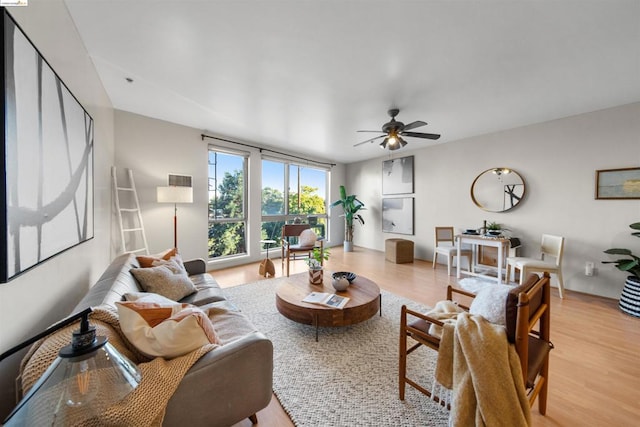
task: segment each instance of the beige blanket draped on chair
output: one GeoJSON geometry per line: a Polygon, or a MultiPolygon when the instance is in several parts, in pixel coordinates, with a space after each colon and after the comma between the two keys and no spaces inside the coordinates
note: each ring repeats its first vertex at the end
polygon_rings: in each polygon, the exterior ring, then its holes
{"type": "MultiPolygon", "coordinates": [[[[61,423],[65,425],[98,426],[118,426],[129,425],[160,426],[163,421],[166,405],[188,370],[200,357],[216,347],[216,344],[209,344],[182,356],[167,360],[159,357],[151,360],[143,356],[125,339],[120,327],[116,309],[109,306],[95,307],[90,316],[91,325],[96,327],[97,336],[106,336],[114,347],[138,366],[142,375],[141,381],[136,389],[120,402],[110,407],[102,413],[88,419],[67,419],[61,423]]],[[[31,348],[23,360],[21,368],[22,387],[25,393],[44,372],[57,356],[59,349],[70,343],[71,332],[79,327],[75,324],[61,330],[38,342],[31,348]]]]}
{"type": "Polygon", "coordinates": [[[439,349],[436,373],[436,378],[438,382],[452,391],[450,426],[531,426],[531,415],[521,371],[519,359],[514,346],[508,343],[504,327],[490,323],[482,317],[463,312],[457,315],[457,322],[445,324],[439,349]]]}

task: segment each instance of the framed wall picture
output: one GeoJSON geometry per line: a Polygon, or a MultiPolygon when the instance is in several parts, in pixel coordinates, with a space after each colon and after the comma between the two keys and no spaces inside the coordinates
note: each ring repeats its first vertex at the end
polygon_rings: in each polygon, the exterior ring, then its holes
{"type": "Polygon", "coordinates": [[[0,227],[2,254],[0,261],[0,282],[5,282],[63,251],[94,237],[93,174],[93,144],[94,124],[92,119],[5,9],[2,9],[3,61],[2,81],[4,92],[3,115],[3,140],[1,145],[4,159],[1,188],[3,193],[1,200],[0,227]]]}
{"type": "Polygon", "coordinates": [[[382,195],[403,194],[409,194],[414,192],[414,155],[401,158],[388,160],[383,161],[382,174],[382,195]]]}
{"type": "Polygon", "coordinates": [[[635,168],[629,168],[602,170],[596,170],[596,190],[595,199],[640,199],[640,167],[635,168]]]}
{"type": "Polygon", "coordinates": [[[414,235],[414,197],[402,197],[400,198],[382,198],[382,226],[383,232],[385,232],[414,235]]]}

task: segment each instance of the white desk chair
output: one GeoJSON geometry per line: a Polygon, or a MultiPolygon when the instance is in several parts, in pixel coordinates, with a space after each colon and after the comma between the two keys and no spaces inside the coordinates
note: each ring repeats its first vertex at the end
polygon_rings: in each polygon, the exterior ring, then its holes
{"type": "MultiPolygon", "coordinates": [[[[454,231],[454,227],[435,227],[435,238],[434,253],[432,267],[435,269],[438,254],[443,255],[447,257],[447,265],[448,275],[451,275],[451,267],[453,263],[453,259],[457,254],[457,248],[455,244],[454,231]]],[[[468,264],[468,270],[470,270],[471,263],[472,251],[466,248],[461,250],[461,257],[466,257],[468,264]]]]}
{"type": "Polygon", "coordinates": [[[515,273],[514,269],[520,269],[519,283],[522,284],[524,278],[535,272],[548,272],[556,275],[558,279],[558,286],[560,298],[564,297],[564,287],[561,268],[564,248],[564,237],[544,234],[543,233],[540,252],[542,258],[517,257],[511,257],[507,258],[507,282],[510,282],[513,273],[515,279],[515,273]],[[554,258],[554,261],[548,261],[548,257],[554,258]]]}

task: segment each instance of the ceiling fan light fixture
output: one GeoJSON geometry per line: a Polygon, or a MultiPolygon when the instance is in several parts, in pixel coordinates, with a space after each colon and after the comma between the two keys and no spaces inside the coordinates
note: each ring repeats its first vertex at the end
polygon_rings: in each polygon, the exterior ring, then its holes
{"type": "Polygon", "coordinates": [[[378,145],[383,149],[396,150],[404,147],[408,144],[403,137],[408,137],[435,140],[440,138],[439,134],[426,133],[412,131],[417,128],[428,124],[426,122],[419,120],[406,124],[395,119],[396,115],[399,113],[399,109],[392,109],[387,112],[391,116],[391,120],[383,125],[381,131],[367,130],[358,130],[358,132],[367,132],[382,133],[383,135],[368,139],[354,145],[353,147],[379,140],[381,138],[386,138],[378,145]]]}
{"type": "Polygon", "coordinates": [[[389,148],[390,151],[394,151],[399,149],[403,147],[402,146],[399,142],[395,144],[389,144],[388,148],[389,148]]]}

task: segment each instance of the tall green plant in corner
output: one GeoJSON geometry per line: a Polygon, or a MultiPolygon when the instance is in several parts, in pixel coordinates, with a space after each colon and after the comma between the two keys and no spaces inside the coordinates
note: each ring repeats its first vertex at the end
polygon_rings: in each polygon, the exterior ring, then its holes
{"type": "Polygon", "coordinates": [[[358,211],[366,209],[361,201],[357,199],[357,195],[347,195],[346,189],[344,185],[340,185],[340,199],[335,201],[330,205],[331,207],[342,206],[343,210],[343,215],[345,219],[345,227],[344,248],[345,252],[352,252],[353,236],[354,220],[358,221],[364,226],[364,220],[358,211]]]}
{"type": "MultiPolygon", "coordinates": [[[[622,248],[614,248],[603,251],[611,255],[622,255],[629,258],[622,258],[612,261],[601,261],[605,264],[615,264],[616,268],[632,275],[627,277],[621,295],[619,302],[619,308],[624,312],[633,316],[640,317],[640,258],[632,253],[631,250],[622,248]]],[[[640,237],[640,222],[630,224],[630,228],[637,231],[631,233],[633,236],[640,237]]]]}

